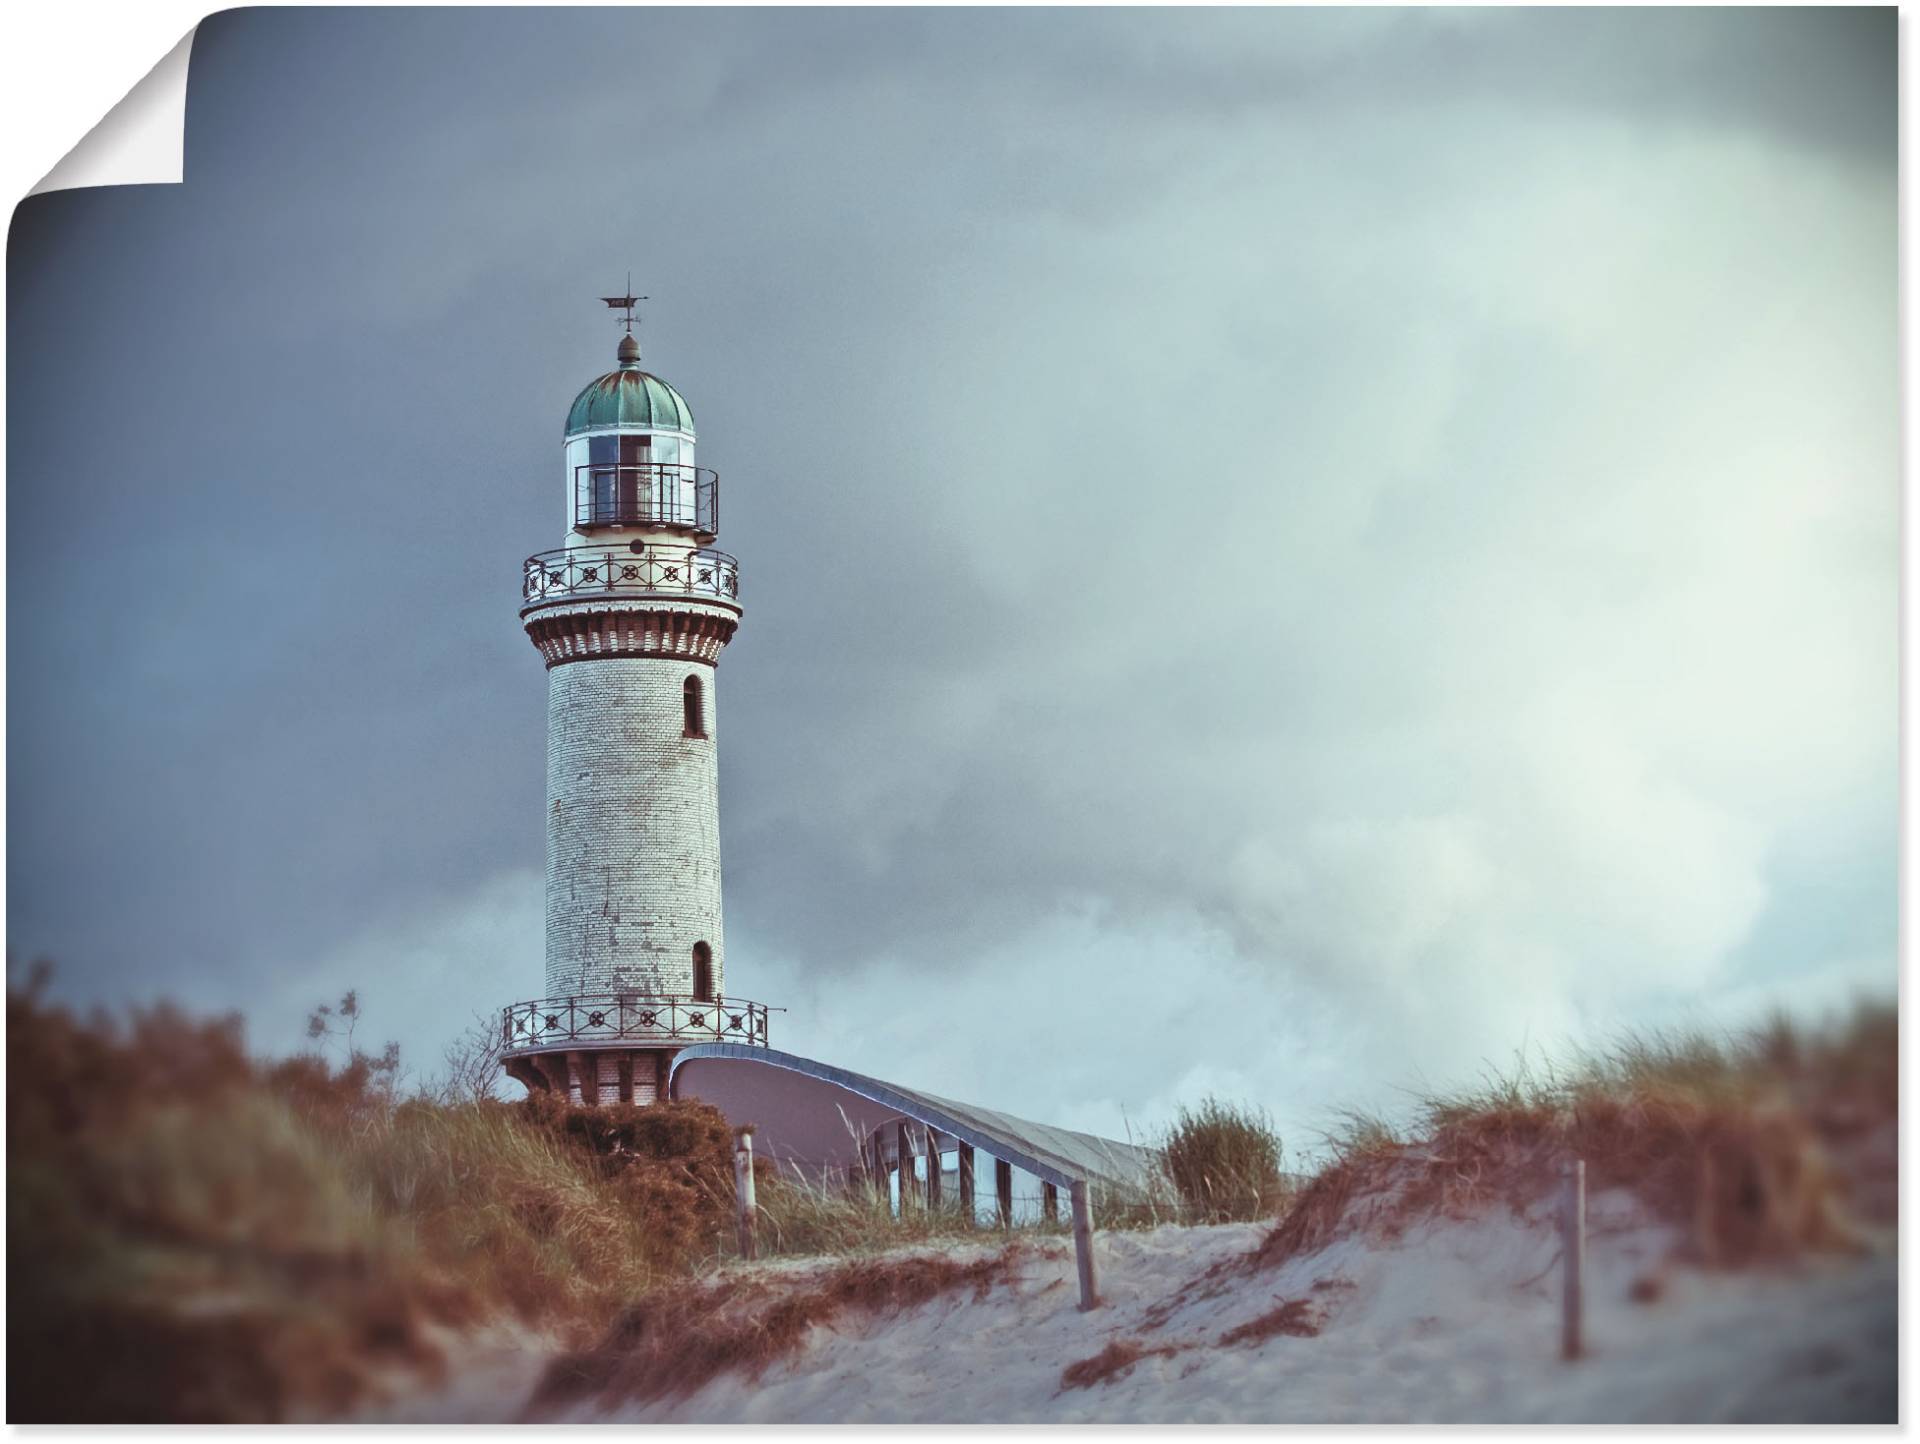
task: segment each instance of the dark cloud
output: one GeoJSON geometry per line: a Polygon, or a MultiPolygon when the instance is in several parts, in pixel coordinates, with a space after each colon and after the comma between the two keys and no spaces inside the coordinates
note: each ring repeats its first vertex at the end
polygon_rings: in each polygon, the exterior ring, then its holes
{"type": "Polygon", "coordinates": [[[306,991],[386,978],[415,1051],[536,976],[543,679],[514,619],[518,559],[559,540],[559,421],[613,347],[593,297],[635,268],[648,358],[692,399],[745,579],[748,618],[722,669],[723,798],[732,973],[811,1000],[794,1037],[851,1047],[848,994],[876,1000],[909,1068],[925,1010],[928,1083],[970,1096],[960,1059],[1023,1000],[1111,1053],[1159,1008],[1183,1020],[1112,1064],[1061,1059],[1051,1077],[1088,1120],[1196,1085],[1208,987],[1232,979],[1240,1050],[1323,1048],[1314,1078],[1458,1065],[1516,1037],[1801,979],[1890,978],[1896,548],[1894,20],[1890,12],[249,11],[208,20],[193,58],[186,185],[41,195],[16,212],[9,249],[10,942],[58,958],[71,991],[100,998],[170,989],[296,1019],[306,991]],[[1784,845],[1811,832],[1835,840],[1824,868],[1784,845]]]}

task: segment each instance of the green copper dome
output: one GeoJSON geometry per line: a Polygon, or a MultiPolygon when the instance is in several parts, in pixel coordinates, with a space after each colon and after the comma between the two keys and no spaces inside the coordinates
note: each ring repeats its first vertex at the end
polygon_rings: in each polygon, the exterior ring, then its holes
{"type": "Polygon", "coordinates": [[[682,431],[693,436],[694,424],[690,409],[677,391],[665,381],[638,368],[637,346],[632,348],[632,360],[628,359],[628,347],[621,347],[622,366],[590,383],[574,400],[567,420],[566,433],[568,437],[596,428],[618,426],[682,431]]]}

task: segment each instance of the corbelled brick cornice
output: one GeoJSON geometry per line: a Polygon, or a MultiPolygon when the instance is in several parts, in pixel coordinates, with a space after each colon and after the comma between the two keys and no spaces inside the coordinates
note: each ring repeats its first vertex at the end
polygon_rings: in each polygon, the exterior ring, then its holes
{"type": "Polygon", "coordinates": [[[527,634],[551,668],[571,662],[611,657],[664,657],[712,665],[737,628],[738,618],[718,611],[616,604],[607,606],[535,612],[524,619],[527,634]]]}

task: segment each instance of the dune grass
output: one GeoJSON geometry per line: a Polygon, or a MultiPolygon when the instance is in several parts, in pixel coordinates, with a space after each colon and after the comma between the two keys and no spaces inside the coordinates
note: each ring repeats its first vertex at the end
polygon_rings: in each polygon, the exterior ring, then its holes
{"type": "MultiPolygon", "coordinates": [[[[956,1209],[894,1208],[878,1193],[829,1189],[758,1166],[762,1255],[839,1260],[796,1284],[733,1268],[701,1281],[734,1256],[730,1121],[699,1102],[583,1110],[549,1100],[503,1103],[472,1087],[455,1096],[403,1096],[395,1055],[354,1049],[350,1007],[342,1058],[252,1059],[236,1019],[195,1020],[168,1008],[79,1019],[28,989],[9,991],[9,1378],[13,1421],[245,1421],[342,1412],[383,1389],[431,1378],[447,1331],[511,1318],[573,1346],[576,1377],[553,1375],[552,1389],[651,1396],[669,1371],[759,1366],[792,1350],[810,1327],[846,1312],[893,1308],[1002,1274],[936,1256],[874,1258],[903,1246],[979,1236],[956,1209]]],[[[1266,1115],[1214,1099],[1186,1113],[1167,1135],[1168,1178],[1145,1198],[1095,1195],[1099,1227],[1282,1215],[1253,1262],[1264,1267],[1354,1227],[1356,1200],[1388,1201],[1393,1216],[1536,1200],[1565,1157],[1586,1158],[1591,1187],[1628,1186],[1684,1229],[1696,1259],[1725,1266],[1852,1244],[1846,1186],[1877,1168],[1889,1203],[1894,1196],[1898,1026],[1891,1007],[1864,1010],[1842,1029],[1802,1030],[1779,1019],[1748,1037],[1648,1036],[1420,1100],[1405,1127],[1354,1115],[1339,1133],[1332,1162],[1290,1199],[1266,1115]]]]}
{"type": "Polygon", "coordinates": [[[494,1102],[454,1107],[395,1097],[392,1066],[358,1052],[336,1066],[312,1057],[260,1064],[246,1054],[237,1020],[194,1021],[168,1009],[80,1020],[21,992],[9,996],[9,1373],[13,1420],[230,1420],[283,1418],[292,1408],[344,1409],[395,1367],[433,1368],[435,1328],[502,1316],[592,1332],[663,1274],[684,1271],[723,1236],[724,1211],[701,1185],[727,1149],[726,1121],[694,1104],[688,1146],[627,1157],[617,1169],[572,1135],[521,1107],[494,1102]]]}
{"type": "Polygon", "coordinates": [[[992,1231],[968,1219],[955,1201],[929,1210],[921,1200],[910,1197],[906,1208],[897,1212],[887,1196],[877,1190],[833,1188],[771,1167],[762,1160],[756,1178],[759,1251],[764,1255],[800,1257],[850,1257],[940,1240],[976,1239],[992,1231]]]}
{"type": "Polygon", "coordinates": [[[1209,1096],[1195,1108],[1183,1108],[1161,1144],[1163,1166],[1190,1221],[1209,1223],[1272,1217],[1288,1197],[1281,1169],[1282,1142],[1265,1111],[1209,1096]]]}
{"type": "Polygon", "coordinates": [[[1898,1019],[1892,1006],[1862,1006],[1840,1026],[1805,1030],[1778,1016],[1748,1033],[1720,1036],[1699,1032],[1627,1035],[1607,1049],[1571,1053],[1559,1063],[1520,1063],[1475,1087],[1421,1097],[1402,1127],[1365,1113],[1346,1114],[1331,1141],[1335,1156],[1306,1186],[1261,1250],[1267,1265],[1319,1246],[1355,1223],[1357,1200],[1391,1195],[1391,1208],[1370,1213],[1390,1221],[1502,1203],[1518,1209],[1536,1202],[1567,1159],[1585,1160],[1589,1190],[1626,1187],[1660,1216],[1684,1227],[1693,1262],[1731,1266],[1861,1246],[1846,1205],[1863,1169],[1837,1169],[1836,1154],[1865,1132],[1897,1121],[1898,1019]]]}

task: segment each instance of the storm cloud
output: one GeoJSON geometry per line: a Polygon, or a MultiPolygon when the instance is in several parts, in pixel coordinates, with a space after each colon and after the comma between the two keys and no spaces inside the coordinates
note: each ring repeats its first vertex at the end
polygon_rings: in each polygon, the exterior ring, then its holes
{"type": "Polygon", "coordinates": [[[595,299],[634,271],[647,362],[689,397],[725,491],[723,546],[741,558],[746,619],[718,678],[730,985],[788,1008],[775,1042],[956,1096],[1110,1130],[1213,1088],[1259,1098],[1287,1121],[1619,1026],[1823,1007],[1896,977],[1898,451],[1894,16],[1888,11],[251,11],[215,15],[194,46],[185,185],[44,194],[16,211],[9,251],[10,947],[56,960],[69,995],[107,1002],[166,994],[247,1011],[263,1045],[295,1038],[304,1005],[353,984],[423,1068],[471,1014],[538,991],[544,678],[514,619],[519,558],[561,540],[560,421],[618,338],[595,299]]]}

